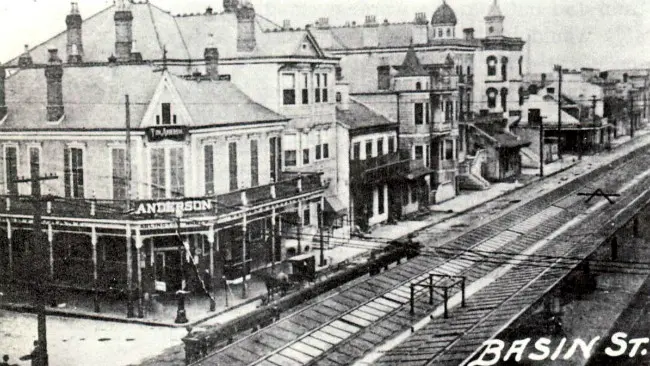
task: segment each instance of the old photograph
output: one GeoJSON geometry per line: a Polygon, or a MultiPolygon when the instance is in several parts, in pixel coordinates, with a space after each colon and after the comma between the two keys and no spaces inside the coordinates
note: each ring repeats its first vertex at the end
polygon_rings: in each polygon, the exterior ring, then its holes
{"type": "Polygon", "coordinates": [[[335,366],[650,365],[650,1],[634,0],[20,0],[0,2],[0,366],[275,366],[330,365],[335,366]]]}

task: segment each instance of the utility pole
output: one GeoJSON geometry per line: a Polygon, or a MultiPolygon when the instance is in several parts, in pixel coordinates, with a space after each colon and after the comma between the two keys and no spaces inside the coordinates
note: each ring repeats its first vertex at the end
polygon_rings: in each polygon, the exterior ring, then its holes
{"type": "Polygon", "coordinates": [[[42,239],[42,210],[41,181],[58,179],[56,175],[39,176],[38,169],[32,169],[30,178],[23,178],[13,181],[16,183],[31,183],[31,199],[33,206],[33,219],[32,250],[35,255],[32,265],[33,265],[32,273],[34,284],[34,289],[37,300],[37,318],[38,344],[32,357],[36,358],[40,362],[35,364],[47,366],[49,364],[48,360],[47,343],[47,333],[45,309],[46,297],[51,294],[51,289],[46,284],[42,275],[38,272],[49,265],[48,255],[44,252],[44,248],[42,239]]]}
{"type": "Polygon", "coordinates": [[[319,216],[319,220],[320,242],[320,265],[321,267],[325,265],[324,250],[324,240],[323,233],[324,225],[323,214],[324,208],[323,203],[324,201],[321,197],[321,201],[319,216]]]}
{"type": "MultiPolygon", "coordinates": [[[[539,146],[539,151],[540,159],[539,157],[540,169],[540,178],[544,177],[544,132],[543,117],[539,117],[539,136],[540,134],[539,142],[540,148],[539,146]]],[[[559,151],[559,141],[558,143],[558,153],[559,151]]]]}
{"type": "Polygon", "coordinates": [[[629,91],[630,112],[629,110],[630,126],[630,137],[634,139],[634,98],[632,90],[629,91]]]}
{"type": "Polygon", "coordinates": [[[562,108],[561,110],[562,102],[562,86],[563,74],[561,65],[555,65],[554,67],[557,72],[559,76],[558,91],[558,126],[557,130],[558,144],[558,159],[562,159],[560,144],[561,146],[561,135],[562,113],[562,108]]]}

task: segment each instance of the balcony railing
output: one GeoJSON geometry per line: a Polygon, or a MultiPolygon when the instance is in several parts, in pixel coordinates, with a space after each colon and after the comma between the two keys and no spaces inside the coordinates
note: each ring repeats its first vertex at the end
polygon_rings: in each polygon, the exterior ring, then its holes
{"type": "MultiPolygon", "coordinates": [[[[320,173],[294,174],[283,174],[283,180],[279,182],[211,196],[148,200],[132,200],[129,207],[126,200],[81,199],[53,196],[43,196],[42,211],[43,216],[68,218],[121,219],[119,220],[138,219],[165,218],[175,217],[177,210],[181,210],[184,217],[190,217],[225,214],[237,211],[247,207],[252,207],[277,200],[289,198],[303,194],[324,189],[320,173]]],[[[34,208],[30,197],[11,195],[0,196],[0,214],[23,215],[32,216],[34,208]]]]}
{"type": "Polygon", "coordinates": [[[410,155],[408,151],[399,151],[363,160],[356,160],[350,161],[350,177],[351,181],[357,181],[362,180],[365,182],[370,182],[385,179],[401,171],[399,170],[404,168],[403,164],[407,164],[410,159],[410,155]]]}

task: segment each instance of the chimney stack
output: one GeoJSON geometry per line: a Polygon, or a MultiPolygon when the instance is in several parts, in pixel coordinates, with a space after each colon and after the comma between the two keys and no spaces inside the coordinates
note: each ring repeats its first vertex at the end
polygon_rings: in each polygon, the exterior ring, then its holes
{"type": "Polygon", "coordinates": [[[29,52],[29,46],[25,44],[24,48],[24,52],[19,58],[19,62],[18,60],[19,66],[20,68],[24,68],[29,67],[33,65],[33,61],[31,56],[29,52]]]}
{"type": "Polygon", "coordinates": [[[368,26],[372,26],[377,25],[376,18],[376,16],[374,15],[366,15],[365,20],[365,25],[368,26]]]}
{"type": "Polygon", "coordinates": [[[317,20],[317,27],[321,29],[325,29],[329,28],[329,18],[325,17],[322,17],[317,20]]]}
{"type": "Polygon", "coordinates": [[[133,41],[132,34],[132,29],[133,15],[131,11],[125,3],[125,0],[119,0],[116,11],[114,15],[115,27],[115,55],[118,61],[123,62],[127,62],[131,59],[132,41],[133,41]]]}
{"type": "Polygon", "coordinates": [[[82,19],[79,11],[77,2],[71,2],[71,12],[66,16],[67,36],[67,43],[66,52],[68,56],[68,63],[78,63],[82,62],[83,56],[82,27],[82,19]]]}
{"type": "Polygon", "coordinates": [[[45,69],[45,74],[47,82],[47,121],[51,122],[55,122],[61,119],[64,114],[62,83],[63,69],[61,60],[58,56],[58,50],[52,47],[49,51],[49,59],[45,69]]]}
{"type": "Polygon", "coordinates": [[[213,8],[209,6],[209,7],[206,8],[206,14],[208,15],[212,15],[213,13],[213,8]]]}
{"type": "Polygon", "coordinates": [[[238,51],[253,51],[256,46],[255,23],[255,11],[252,4],[246,3],[236,9],[236,13],[238,26],[237,41],[237,47],[238,51]]]}
{"type": "Polygon", "coordinates": [[[474,28],[465,28],[464,30],[463,28],[463,32],[466,40],[473,40],[474,38],[474,28]]]}
{"type": "Polygon", "coordinates": [[[291,28],[291,24],[290,20],[286,19],[284,20],[283,21],[283,30],[289,30],[291,28]]]}
{"type": "Polygon", "coordinates": [[[5,90],[5,86],[6,72],[4,67],[0,62],[0,122],[4,119],[7,114],[8,110],[6,103],[5,90]]]}
{"type": "Polygon", "coordinates": [[[417,12],[415,15],[415,23],[419,25],[424,25],[428,24],[428,21],[426,17],[426,13],[422,12],[417,12]]]}
{"type": "Polygon", "coordinates": [[[206,64],[206,73],[210,79],[215,81],[219,80],[219,73],[218,69],[219,63],[219,53],[218,49],[214,43],[213,36],[211,33],[209,36],[210,38],[207,46],[204,50],[204,56],[206,64]]]}
{"type": "Polygon", "coordinates": [[[229,13],[235,12],[237,8],[238,2],[237,0],[223,0],[223,6],[224,12],[229,13]]]}

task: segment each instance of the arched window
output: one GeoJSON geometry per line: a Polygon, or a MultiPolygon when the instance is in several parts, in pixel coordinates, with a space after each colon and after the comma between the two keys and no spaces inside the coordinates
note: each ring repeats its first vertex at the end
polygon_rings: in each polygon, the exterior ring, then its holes
{"type": "Polygon", "coordinates": [[[520,87],[518,91],[519,100],[519,104],[521,107],[524,103],[524,88],[522,87],[520,87]]]}
{"type": "Polygon", "coordinates": [[[518,63],[519,71],[519,75],[522,76],[523,76],[523,56],[520,56],[519,59],[518,63]]]}
{"type": "Polygon", "coordinates": [[[508,58],[506,57],[502,57],[501,62],[502,63],[501,68],[502,80],[505,81],[507,80],[507,70],[508,58]]]}
{"type": "Polygon", "coordinates": [[[443,32],[442,28],[439,28],[438,31],[438,37],[441,38],[443,37],[443,32]]]}
{"type": "Polygon", "coordinates": [[[467,66],[467,75],[471,75],[471,66],[467,66]]]}
{"type": "Polygon", "coordinates": [[[416,90],[421,90],[421,82],[416,82],[415,87],[416,90]]]}
{"type": "Polygon", "coordinates": [[[448,38],[451,38],[451,29],[449,28],[447,28],[446,34],[448,38]]]}
{"type": "Polygon", "coordinates": [[[489,88],[486,93],[487,95],[488,108],[496,108],[496,101],[498,93],[497,89],[493,88],[489,88]]]}
{"type": "Polygon", "coordinates": [[[502,88],[501,91],[501,106],[504,112],[507,111],[507,103],[508,89],[506,88],[502,88]]]}
{"type": "Polygon", "coordinates": [[[494,56],[489,56],[486,61],[487,65],[487,68],[488,76],[495,76],[496,74],[497,58],[494,56]]]}

